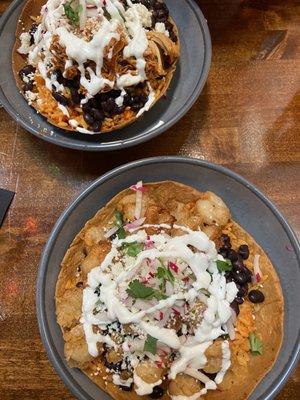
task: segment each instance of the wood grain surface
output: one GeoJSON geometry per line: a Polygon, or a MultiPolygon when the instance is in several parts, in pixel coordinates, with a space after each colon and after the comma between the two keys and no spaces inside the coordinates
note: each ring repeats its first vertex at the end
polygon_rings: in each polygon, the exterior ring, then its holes
{"type": "MultiPolygon", "coordinates": [[[[139,158],[162,155],[181,155],[194,157],[224,165],[239,173],[256,185],[272,200],[285,215],[299,236],[300,169],[300,2],[296,0],[198,0],[211,30],[213,48],[213,62],[207,83],[197,102],[184,118],[166,133],[147,143],[128,150],[108,154],[98,153],[91,154],[60,148],[37,139],[18,126],[4,110],[0,108],[0,187],[15,191],[16,195],[0,233],[0,399],[47,400],[73,399],[51,366],[40,340],[35,311],[35,283],[41,251],[56,220],[65,207],[94,179],[114,167],[139,158]]],[[[300,368],[291,375],[286,385],[276,399],[281,400],[297,400],[300,395],[300,368]]],[[[9,4],[11,0],[0,0],[0,14],[9,4]]]]}

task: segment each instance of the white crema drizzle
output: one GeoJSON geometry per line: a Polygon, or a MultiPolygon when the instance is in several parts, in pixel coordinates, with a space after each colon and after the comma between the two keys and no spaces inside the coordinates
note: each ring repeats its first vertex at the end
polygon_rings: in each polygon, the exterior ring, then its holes
{"type": "MultiPolygon", "coordinates": [[[[123,90],[127,87],[143,82],[147,79],[145,72],[146,62],[144,58],[144,54],[148,46],[148,41],[145,28],[151,28],[151,14],[143,4],[133,4],[131,0],[127,0],[127,10],[119,0],[79,0],[82,10],[79,14],[80,20],[80,29],[83,29],[90,15],[100,21],[100,27],[89,42],[73,33],[64,11],[63,0],[49,0],[41,9],[42,20],[34,36],[34,44],[29,46],[29,35],[22,34],[21,38],[22,42],[19,52],[23,54],[28,54],[29,63],[36,66],[46,83],[46,87],[51,90],[54,85],[57,90],[61,89],[54,75],[48,76],[52,54],[50,50],[53,37],[58,36],[59,43],[64,47],[68,58],[65,68],[77,62],[81,77],[80,82],[87,92],[87,99],[92,98],[105,87],[123,90]],[[124,59],[134,57],[136,61],[136,72],[116,76],[114,80],[109,80],[103,77],[101,72],[103,64],[105,50],[108,45],[113,45],[113,38],[117,44],[120,38],[120,28],[123,28],[126,36],[127,44],[123,51],[124,59]],[[95,73],[91,68],[85,68],[84,64],[88,61],[94,61],[96,65],[95,73]],[[86,72],[90,75],[87,79],[86,72]]],[[[149,84],[149,95],[145,106],[139,111],[138,116],[149,109],[155,98],[154,92],[149,84]]],[[[113,47],[109,50],[112,57],[113,47]]],[[[122,99],[117,100],[122,104],[122,99]]]]}
{"type": "MultiPolygon", "coordinates": [[[[109,344],[107,338],[93,332],[92,325],[107,325],[117,321],[123,324],[133,323],[145,333],[157,339],[159,343],[164,344],[177,351],[178,356],[171,365],[168,375],[169,379],[175,379],[177,374],[187,371],[196,371],[202,368],[207,362],[205,351],[216,339],[227,332],[226,323],[231,316],[230,304],[234,299],[238,290],[234,282],[227,283],[224,274],[219,272],[215,261],[223,258],[218,255],[214,242],[209,239],[206,234],[200,231],[193,231],[188,228],[176,225],[174,227],[185,232],[182,236],[171,237],[163,233],[152,235],[150,239],[154,244],[154,248],[142,250],[131,264],[125,265],[115,280],[111,271],[122,255],[120,251],[122,244],[136,242],[145,244],[149,238],[144,228],[150,225],[144,225],[121,241],[117,239],[113,240],[111,249],[101,265],[91,270],[88,275],[87,286],[83,291],[83,299],[81,323],[83,324],[89,353],[95,357],[98,355],[97,342],[104,342],[109,344]],[[145,260],[153,261],[158,259],[166,261],[173,258],[179,259],[188,266],[195,276],[195,280],[186,290],[180,289],[166,299],[160,300],[155,304],[144,310],[134,312],[121,301],[119,291],[128,287],[129,282],[136,277],[145,260]],[[195,330],[194,335],[189,335],[187,341],[182,345],[175,330],[157,326],[146,318],[159,310],[170,309],[179,300],[192,302],[199,297],[206,306],[202,321],[195,330]],[[98,300],[102,302],[105,310],[94,315],[93,311],[98,300]],[[201,296],[200,289],[204,289],[209,292],[210,297],[201,296]],[[101,283],[100,295],[93,293],[101,283]],[[190,249],[191,245],[195,252],[190,249]]],[[[224,376],[230,365],[230,353],[228,341],[222,341],[222,366],[214,382],[209,379],[204,382],[205,386],[198,395],[198,397],[210,390],[216,389],[216,385],[222,382],[224,376]]],[[[134,373],[134,382],[140,395],[152,393],[152,388],[134,373]]],[[[164,224],[155,226],[165,229],[170,227],[164,224]]],[[[127,346],[124,342],[123,347],[125,356],[127,346]]],[[[176,396],[172,400],[178,400],[176,396]]]]}

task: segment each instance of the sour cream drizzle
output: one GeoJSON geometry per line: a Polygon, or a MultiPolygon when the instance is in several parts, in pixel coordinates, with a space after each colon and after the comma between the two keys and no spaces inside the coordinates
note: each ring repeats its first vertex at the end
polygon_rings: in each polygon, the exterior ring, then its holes
{"type": "MultiPolygon", "coordinates": [[[[220,257],[217,253],[214,242],[210,240],[204,232],[191,230],[185,227],[177,225],[173,227],[186,233],[181,236],[171,237],[163,233],[149,236],[156,247],[149,250],[144,250],[139,253],[135,261],[129,266],[125,265],[122,273],[118,274],[117,278],[113,279],[107,268],[112,267],[118,256],[120,247],[125,243],[139,242],[144,243],[149,239],[143,228],[154,225],[144,225],[123,240],[115,239],[112,243],[111,249],[100,266],[92,269],[88,275],[87,286],[83,291],[83,299],[81,323],[83,324],[89,353],[95,357],[97,356],[97,342],[107,342],[107,336],[93,333],[92,324],[106,325],[118,320],[121,324],[136,323],[141,330],[155,338],[160,342],[178,351],[179,357],[172,363],[169,373],[169,379],[175,379],[177,374],[192,369],[196,371],[204,366],[207,361],[205,352],[215,339],[227,332],[226,323],[231,316],[230,305],[237,293],[238,290],[234,282],[227,283],[224,275],[217,270],[216,261],[220,257]],[[190,288],[185,291],[181,290],[165,299],[159,301],[153,306],[137,312],[130,311],[120,300],[118,291],[121,286],[127,285],[138,272],[144,260],[167,260],[173,257],[180,259],[189,266],[196,279],[190,288]],[[186,343],[182,344],[174,330],[160,327],[144,320],[145,316],[155,313],[159,310],[171,308],[177,300],[183,300],[192,301],[200,296],[199,289],[205,289],[210,293],[210,297],[201,296],[201,301],[206,303],[203,319],[195,331],[195,335],[190,335],[186,343]],[[93,312],[97,299],[104,303],[106,312],[95,316],[93,312]],[[100,296],[95,294],[95,289],[101,284],[100,296]],[[195,248],[196,252],[191,251],[190,246],[195,248]]],[[[198,396],[206,393],[208,389],[216,390],[216,383],[220,383],[230,365],[230,353],[228,341],[223,341],[222,346],[222,367],[214,382],[208,379],[198,396]]],[[[139,395],[149,394],[158,383],[152,385],[142,381],[140,377],[134,374],[134,380],[139,395]]],[[[169,225],[155,225],[161,229],[171,229],[169,225]]],[[[178,400],[176,395],[173,399],[178,400]]]]}
{"type": "MultiPolygon", "coordinates": [[[[93,10],[92,16],[100,21],[100,27],[89,42],[73,33],[68,20],[65,15],[64,6],[65,0],[49,0],[41,9],[42,20],[34,37],[34,44],[29,47],[29,35],[22,34],[22,45],[19,50],[20,53],[28,53],[29,62],[37,66],[46,83],[46,87],[51,91],[54,84],[52,79],[47,76],[53,54],[50,49],[53,37],[57,36],[60,44],[64,47],[68,58],[65,64],[65,69],[77,62],[81,76],[80,83],[86,89],[88,98],[93,97],[105,87],[113,88],[122,90],[126,87],[135,85],[147,79],[145,71],[146,62],[143,55],[148,47],[148,41],[145,28],[151,28],[151,13],[143,4],[135,4],[128,0],[126,10],[120,0],[79,0],[83,10],[79,13],[80,21],[80,30],[84,29],[88,16],[91,11],[89,6],[96,7],[96,15],[93,10]],[[102,76],[102,70],[106,46],[112,46],[109,53],[112,57],[114,45],[120,40],[121,29],[126,36],[127,44],[122,52],[125,59],[134,57],[136,61],[136,70],[117,76],[112,80],[107,79],[102,76]],[[87,61],[95,61],[96,69],[95,73],[91,68],[84,66],[87,61]],[[40,56],[42,50],[44,57],[40,56]],[[104,9],[109,16],[105,14],[104,9]]],[[[149,98],[143,108],[139,111],[138,116],[149,109],[154,100],[155,94],[150,86],[149,98]]],[[[122,104],[122,98],[118,102],[122,104]]]]}

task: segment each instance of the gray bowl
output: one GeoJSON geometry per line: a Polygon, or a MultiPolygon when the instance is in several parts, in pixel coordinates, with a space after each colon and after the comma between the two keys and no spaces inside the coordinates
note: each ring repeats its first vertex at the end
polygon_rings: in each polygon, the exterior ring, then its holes
{"type": "Polygon", "coordinates": [[[139,120],[125,128],[111,133],[92,135],[86,135],[75,132],[71,133],[55,127],[48,123],[45,118],[38,114],[27,103],[17,89],[12,71],[11,53],[14,44],[16,27],[20,13],[24,5],[24,0],[15,0],[0,19],[0,70],[6,73],[1,73],[0,88],[0,101],[8,113],[24,128],[38,137],[61,146],[80,150],[93,151],[100,151],[115,150],[135,145],[146,141],[160,134],[168,129],[180,119],[191,107],[198,97],[206,81],[211,61],[211,43],[210,36],[206,21],[201,11],[193,0],[165,0],[179,29],[181,44],[181,56],[170,87],[165,98],[160,99],[154,107],[139,120]]]}
{"type": "Polygon", "coordinates": [[[62,258],[74,237],[91,217],[116,194],[141,179],[146,182],[166,180],[175,180],[192,186],[200,190],[210,190],[220,195],[229,206],[234,219],[239,223],[252,235],[268,254],[276,269],[280,279],[285,301],[284,341],[279,356],[273,368],[257,387],[249,400],[269,400],[279,391],[299,358],[300,321],[299,317],[300,301],[299,289],[300,285],[300,273],[299,269],[300,253],[299,245],[293,232],[284,218],[269,200],[256,188],[240,176],[223,167],[195,159],[176,157],[156,157],[133,162],[117,168],[99,178],[86,189],[66,210],[58,220],[47,243],[41,260],[37,285],[37,312],[41,337],[50,359],[56,370],[71,392],[80,400],[109,399],[109,396],[105,394],[82,373],[78,370],[69,368],[64,358],[63,349],[63,338],[55,316],[54,292],[62,258]]]}

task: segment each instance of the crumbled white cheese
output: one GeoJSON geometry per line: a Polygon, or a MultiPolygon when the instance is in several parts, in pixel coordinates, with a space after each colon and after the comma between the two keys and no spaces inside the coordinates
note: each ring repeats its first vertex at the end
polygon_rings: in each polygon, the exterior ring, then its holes
{"type": "Polygon", "coordinates": [[[141,23],[143,27],[151,27],[152,23],[152,18],[151,14],[145,6],[141,4],[133,4],[126,12],[126,20],[129,21],[135,21],[136,19],[136,15],[138,15],[140,22],[141,23]]]}
{"type": "Polygon", "coordinates": [[[168,31],[165,26],[165,24],[161,22],[157,22],[155,25],[155,31],[160,32],[158,33],[162,33],[164,34],[168,37],[170,36],[168,31]]]}
{"type": "Polygon", "coordinates": [[[20,35],[21,45],[18,49],[18,52],[21,54],[28,54],[30,50],[30,45],[31,35],[27,32],[25,32],[20,35]]]}
{"type": "Polygon", "coordinates": [[[37,94],[30,91],[26,91],[25,93],[25,97],[27,100],[29,104],[29,105],[34,101],[37,99],[37,94]]]}

